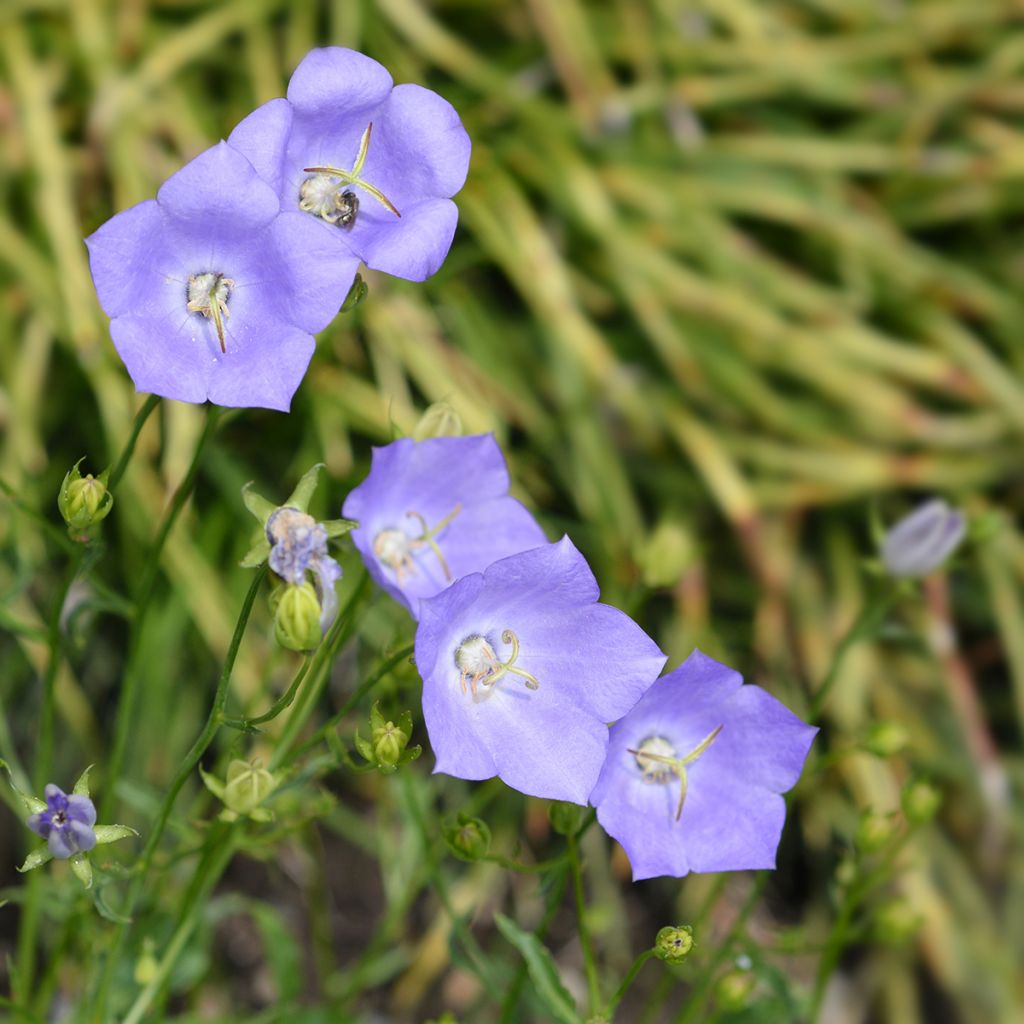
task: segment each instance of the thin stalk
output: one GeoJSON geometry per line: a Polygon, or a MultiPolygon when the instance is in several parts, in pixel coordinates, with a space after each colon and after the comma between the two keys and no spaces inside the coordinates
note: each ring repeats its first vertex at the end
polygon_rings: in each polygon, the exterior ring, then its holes
{"type": "Polygon", "coordinates": [[[307,655],[287,690],[264,714],[251,718],[224,718],[224,725],[244,731],[250,731],[256,726],[273,720],[292,704],[300,686],[308,673],[312,661],[311,657],[307,655]]]}
{"type": "Polygon", "coordinates": [[[160,402],[160,396],[150,394],[135,416],[130,434],[116,463],[111,470],[107,483],[108,489],[112,491],[120,481],[129,463],[134,451],[138,437],[147,419],[160,402]]]}
{"type": "Polygon", "coordinates": [[[579,934],[588,986],[589,1000],[589,1016],[596,1012],[601,1004],[600,980],[588,924],[586,920],[586,908],[581,863],[579,853],[577,835],[570,834],[566,837],[579,934]]]}
{"type": "Polygon", "coordinates": [[[130,649],[117,712],[113,745],[106,767],[106,777],[109,781],[100,811],[101,820],[109,817],[112,811],[114,787],[123,770],[128,742],[134,722],[135,712],[142,680],[145,674],[143,666],[139,664],[141,635],[145,617],[160,569],[160,555],[171,531],[194,487],[204,450],[215,432],[220,418],[220,409],[212,405],[185,477],[175,494],[162,522],[153,546],[147,554],[145,571],[135,599],[135,612],[130,649]]]}
{"type": "Polygon", "coordinates": [[[647,949],[638,956],[630,968],[619,987],[607,1005],[603,1016],[608,1020],[612,1020],[616,1009],[642,968],[647,961],[652,958],[655,954],[653,949],[647,949]]]}

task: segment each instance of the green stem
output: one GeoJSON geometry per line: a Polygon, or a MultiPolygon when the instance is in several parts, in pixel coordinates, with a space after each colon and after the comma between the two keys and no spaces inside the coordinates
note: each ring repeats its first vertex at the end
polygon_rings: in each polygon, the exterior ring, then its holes
{"type": "Polygon", "coordinates": [[[223,725],[244,731],[252,731],[254,727],[273,720],[292,704],[300,686],[308,673],[312,661],[312,657],[306,656],[295,677],[285,693],[264,713],[252,718],[225,718],[223,725]]]}
{"type": "MultiPolygon", "coordinates": [[[[145,884],[158,846],[178,795],[213,740],[223,721],[223,711],[227,700],[231,675],[250,615],[261,585],[269,568],[264,564],[258,571],[250,586],[243,603],[222,669],[212,706],[203,730],[193,744],[168,788],[140,858],[139,866],[127,899],[124,916],[131,917],[145,884]]],[[[109,988],[128,925],[120,925],[112,943],[98,995],[94,1021],[106,1022],[106,1005],[109,988]]]]}
{"type": "Polygon", "coordinates": [[[160,396],[150,394],[135,416],[131,432],[122,450],[117,462],[111,470],[107,482],[107,488],[112,491],[120,481],[134,452],[138,437],[147,419],[160,402],[160,396]]]}
{"type": "Polygon", "coordinates": [[[646,962],[655,955],[654,949],[647,949],[636,958],[619,987],[607,1005],[604,1015],[609,1021],[613,1019],[614,1013],[622,999],[646,962]]]}
{"type": "Polygon", "coordinates": [[[588,925],[586,919],[586,911],[582,869],[579,853],[577,836],[573,834],[566,836],[570,869],[572,877],[575,904],[580,942],[583,955],[589,994],[589,1016],[597,1011],[601,1003],[600,980],[588,925]]]}
{"type": "Polygon", "coordinates": [[[215,432],[220,418],[220,408],[212,405],[185,477],[174,495],[145,563],[146,567],[135,600],[135,611],[130,648],[117,711],[114,740],[104,776],[108,782],[100,811],[100,820],[109,818],[113,807],[115,786],[123,770],[128,741],[134,724],[135,712],[142,681],[148,672],[140,663],[141,637],[145,617],[160,569],[160,555],[171,531],[194,487],[204,450],[215,432]]]}

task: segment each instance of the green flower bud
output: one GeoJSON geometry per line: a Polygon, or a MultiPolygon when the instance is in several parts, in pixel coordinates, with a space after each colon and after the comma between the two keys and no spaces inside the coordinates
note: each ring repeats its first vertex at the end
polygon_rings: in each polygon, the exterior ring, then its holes
{"type": "Polygon", "coordinates": [[[681,963],[689,955],[695,944],[691,926],[665,926],[657,934],[654,949],[655,955],[660,959],[669,963],[681,963]]]}
{"type": "Polygon", "coordinates": [[[692,535],[680,522],[667,519],[661,521],[643,544],[637,556],[644,584],[649,587],[667,587],[675,585],[695,557],[695,547],[692,535]]]}
{"type": "Polygon", "coordinates": [[[752,972],[748,970],[735,969],[722,976],[716,985],[716,998],[720,1009],[733,1012],[741,1010],[747,1003],[756,983],[756,979],[752,972]]]}
{"type": "Polygon", "coordinates": [[[853,856],[845,856],[840,862],[837,867],[835,875],[836,881],[840,886],[846,888],[852,885],[858,876],[858,869],[856,861],[853,856]]]}
{"type": "Polygon", "coordinates": [[[580,829],[584,807],[565,801],[552,801],[549,806],[548,812],[551,825],[554,831],[562,835],[574,834],[580,829]]]}
{"type": "Polygon", "coordinates": [[[239,815],[249,815],[264,802],[275,789],[276,781],[271,773],[263,767],[259,759],[248,761],[236,759],[229,762],[224,789],[224,803],[228,809],[239,815]]]}
{"type": "Polygon", "coordinates": [[[113,506],[113,497],[106,487],[107,471],[95,478],[90,474],[83,477],[78,468],[81,458],[64,477],[58,496],[58,507],[68,527],[69,535],[75,540],[85,542],[91,538],[91,529],[107,516],[113,506]]]}
{"type": "Polygon", "coordinates": [[[901,945],[914,937],[920,929],[923,923],[921,916],[904,900],[896,900],[886,904],[878,910],[872,923],[872,930],[876,938],[881,942],[892,945],[901,945]]]}
{"type": "Polygon", "coordinates": [[[909,737],[905,728],[896,722],[883,722],[875,725],[868,731],[864,741],[864,746],[867,751],[879,757],[884,758],[892,756],[903,750],[909,741],[909,737]]]}
{"type": "Polygon", "coordinates": [[[419,756],[422,749],[419,745],[407,748],[413,727],[411,711],[405,711],[399,718],[397,723],[384,717],[377,701],[371,710],[370,721],[370,741],[366,741],[357,730],[354,740],[357,750],[369,762],[385,774],[391,774],[403,765],[419,756]]]}
{"type": "Polygon", "coordinates": [[[323,635],[321,625],[321,607],[313,584],[307,581],[301,584],[288,584],[278,591],[275,614],[275,636],[279,644],[289,650],[304,652],[313,650],[320,644],[323,635]]]}
{"type": "Polygon", "coordinates": [[[439,402],[431,405],[426,409],[413,431],[412,438],[417,442],[432,438],[447,437],[457,437],[463,435],[463,425],[460,417],[453,407],[445,402],[439,402]]]}
{"type": "Polygon", "coordinates": [[[891,816],[887,814],[880,814],[869,810],[862,813],[857,826],[855,841],[859,849],[865,853],[876,853],[883,849],[892,839],[894,832],[894,824],[891,816]]]}
{"type": "Polygon", "coordinates": [[[443,826],[443,835],[448,846],[453,855],[462,860],[470,862],[477,861],[485,857],[489,851],[491,836],[488,826],[480,819],[459,812],[455,819],[445,822],[443,826]]]}
{"type": "Polygon", "coordinates": [[[942,798],[940,791],[926,781],[918,780],[909,783],[904,787],[901,798],[903,810],[908,822],[913,825],[925,824],[933,818],[941,806],[942,798]]]}

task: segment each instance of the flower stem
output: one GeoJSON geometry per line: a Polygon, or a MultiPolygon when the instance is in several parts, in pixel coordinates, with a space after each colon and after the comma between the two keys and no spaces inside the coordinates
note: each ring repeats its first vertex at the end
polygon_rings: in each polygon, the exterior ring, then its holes
{"type": "Polygon", "coordinates": [[[593,946],[586,918],[586,910],[581,861],[579,856],[578,839],[574,833],[566,836],[579,934],[588,986],[589,1000],[589,1016],[596,1012],[601,1002],[600,981],[593,946]]]}
{"type": "Polygon", "coordinates": [[[286,691],[267,711],[260,715],[252,718],[224,719],[223,725],[243,731],[252,731],[254,727],[273,720],[292,704],[299,689],[308,672],[313,659],[306,655],[292,682],[286,691]]]}
{"type": "Polygon", "coordinates": [[[107,483],[107,488],[112,491],[120,481],[133,454],[138,437],[147,419],[160,402],[160,395],[149,395],[144,403],[135,416],[131,432],[116,463],[111,470],[107,483]]]}
{"type": "Polygon", "coordinates": [[[113,745],[107,762],[105,776],[108,782],[100,812],[100,819],[108,818],[112,809],[115,785],[123,769],[127,746],[134,720],[141,682],[145,674],[144,666],[140,664],[140,645],[143,623],[160,569],[160,556],[172,528],[193,490],[204,450],[215,432],[220,418],[220,409],[212,405],[185,477],[177,490],[165,515],[151,550],[147,553],[146,568],[136,596],[131,642],[117,712],[113,745]]]}
{"type": "Polygon", "coordinates": [[[609,1020],[613,1020],[614,1012],[646,962],[655,955],[654,949],[647,949],[640,954],[633,963],[619,987],[607,1005],[603,1016],[609,1020]]]}

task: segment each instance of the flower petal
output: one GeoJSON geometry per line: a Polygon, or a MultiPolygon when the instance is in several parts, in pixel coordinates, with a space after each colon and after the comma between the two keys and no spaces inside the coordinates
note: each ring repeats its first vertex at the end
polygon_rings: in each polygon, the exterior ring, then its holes
{"type": "Polygon", "coordinates": [[[293,107],[285,98],[277,98],[262,105],[241,121],[229,135],[227,142],[247,159],[261,178],[277,193],[281,192],[283,179],[285,155],[293,120],[293,107]]]}
{"type": "Polygon", "coordinates": [[[74,843],[74,836],[67,829],[59,828],[53,828],[47,838],[48,847],[54,858],[59,859],[66,859],[73,855],[78,850],[74,843]]]}
{"type": "Polygon", "coordinates": [[[53,783],[46,785],[44,792],[44,796],[49,810],[54,813],[65,811],[68,803],[67,797],[63,790],[53,783]]]}
{"type": "Polygon", "coordinates": [[[91,827],[80,821],[74,820],[70,820],[68,824],[68,829],[73,836],[78,851],[86,852],[94,848],[96,844],[96,837],[91,827]]]}
{"type": "Polygon", "coordinates": [[[193,332],[195,318],[182,311],[180,317],[159,319],[129,314],[119,316],[111,322],[110,329],[112,340],[138,390],[185,402],[202,403],[207,399],[207,381],[214,364],[212,357],[199,350],[200,341],[193,332]]]}
{"type": "Polygon", "coordinates": [[[458,219],[458,209],[450,199],[428,198],[400,208],[401,219],[385,210],[372,208],[370,199],[364,198],[361,202],[358,220],[347,241],[352,248],[369,267],[412,281],[422,281],[434,274],[444,261],[451,247],[458,219]]]}
{"type": "Polygon", "coordinates": [[[47,810],[32,815],[28,818],[26,823],[29,828],[44,839],[48,837],[53,827],[51,813],[47,810]]]}
{"type": "Polygon", "coordinates": [[[68,798],[67,816],[72,820],[79,822],[88,827],[92,826],[96,823],[97,813],[92,800],[87,797],[79,795],[73,795],[68,798]]]}
{"type": "Polygon", "coordinates": [[[315,48],[307,54],[293,72],[287,91],[287,98],[302,114],[327,120],[342,111],[351,116],[375,108],[387,98],[394,84],[391,76],[380,63],[357,51],[340,47],[315,48]]]}

